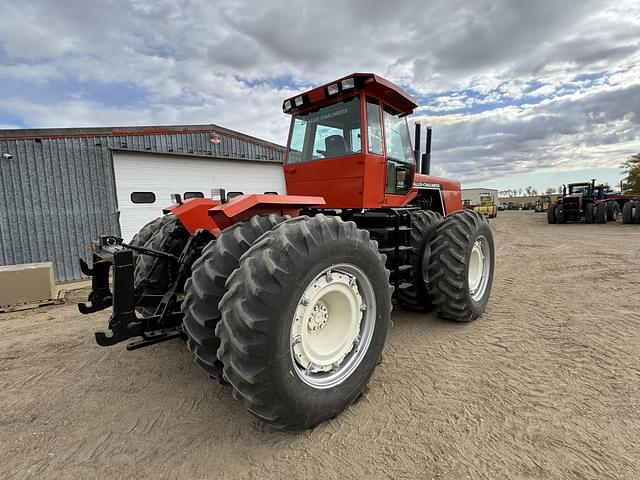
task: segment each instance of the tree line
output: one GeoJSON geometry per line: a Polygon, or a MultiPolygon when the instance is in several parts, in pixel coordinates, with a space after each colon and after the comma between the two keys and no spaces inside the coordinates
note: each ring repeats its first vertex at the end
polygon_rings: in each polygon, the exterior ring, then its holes
{"type": "Polygon", "coordinates": [[[627,176],[623,179],[622,188],[624,193],[631,194],[640,194],[640,153],[639,153],[632,156],[622,164],[623,172],[627,176]]]}
{"type": "Polygon", "coordinates": [[[528,186],[523,188],[515,188],[511,189],[499,190],[498,193],[499,197],[514,197],[531,196],[535,196],[541,194],[547,194],[549,195],[558,192],[559,194],[562,190],[562,186],[556,188],[554,187],[548,187],[543,191],[539,193],[537,189],[532,186],[528,186]]]}

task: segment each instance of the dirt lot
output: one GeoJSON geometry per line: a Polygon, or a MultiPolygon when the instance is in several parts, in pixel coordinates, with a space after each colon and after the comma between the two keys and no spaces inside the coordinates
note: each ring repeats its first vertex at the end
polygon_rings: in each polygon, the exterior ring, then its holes
{"type": "Polygon", "coordinates": [[[447,324],[433,317],[396,311],[383,360],[362,399],[340,417],[309,432],[295,435],[275,432],[252,419],[227,388],[210,381],[195,365],[181,340],[127,353],[123,345],[102,349],[93,342],[93,330],[104,328],[105,313],[79,316],[74,305],[79,295],[70,295],[68,305],[0,315],[0,478],[427,478],[446,479],[481,478],[640,478],[640,228],[632,225],[546,225],[544,215],[531,212],[505,212],[492,222],[497,242],[497,270],[491,299],[485,317],[470,325],[447,324]]]}

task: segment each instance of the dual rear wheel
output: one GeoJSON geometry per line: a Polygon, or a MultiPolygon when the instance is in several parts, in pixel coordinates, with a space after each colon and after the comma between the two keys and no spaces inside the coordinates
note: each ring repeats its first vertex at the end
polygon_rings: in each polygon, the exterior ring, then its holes
{"type": "Polygon", "coordinates": [[[636,201],[628,201],[623,205],[622,212],[622,220],[624,224],[634,224],[632,223],[640,224],[640,202],[636,201]]]}
{"type": "MultiPolygon", "coordinates": [[[[300,430],[312,427],[339,414],[361,395],[381,358],[390,320],[392,290],[384,259],[367,231],[339,218],[318,215],[310,218],[257,217],[226,230],[206,248],[201,258],[194,263],[193,274],[186,286],[183,327],[198,364],[213,377],[222,378],[232,386],[235,397],[242,399],[250,412],[279,429],[300,430]]],[[[443,219],[429,214],[420,216],[428,240],[417,236],[415,261],[420,275],[411,297],[416,305],[424,305],[430,296],[439,315],[452,320],[469,321],[479,317],[487,304],[493,273],[493,240],[486,219],[474,212],[462,211],[443,219]]]]}

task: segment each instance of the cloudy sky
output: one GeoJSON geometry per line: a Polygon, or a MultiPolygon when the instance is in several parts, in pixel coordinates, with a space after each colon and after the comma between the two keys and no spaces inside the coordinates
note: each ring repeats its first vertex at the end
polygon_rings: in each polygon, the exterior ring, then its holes
{"type": "Polygon", "coordinates": [[[619,165],[629,155],[640,152],[640,4],[637,0],[601,1],[538,0],[466,1],[449,0],[377,2],[363,0],[314,2],[223,0],[55,0],[0,1],[0,128],[214,123],[284,144],[289,120],[280,110],[283,97],[355,71],[373,71],[398,83],[416,97],[421,105],[413,118],[434,127],[434,173],[462,179],[465,186],[486,185],[504,189],[533,185],[539,189],[594,176],[614,184],[621,176],[619,165]]]}

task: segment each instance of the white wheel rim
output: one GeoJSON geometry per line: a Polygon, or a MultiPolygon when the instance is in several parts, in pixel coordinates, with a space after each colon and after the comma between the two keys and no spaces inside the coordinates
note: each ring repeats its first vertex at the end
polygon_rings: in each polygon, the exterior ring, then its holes
{"type": "Polygon", "coordinates": [[[290,337],[290,350],[294,370],[299,378],[307,384],[315,388],[325,389],[333,387],[343,382],[359,366],[367,351],[373,334],[376,315],[375,294],[370,281],[361,269],[351,264],[338,264],[322,271],[308,284],[298,302],[292,321],[290,337]]]}
{"type": "Polygon", "coordinates": [[[470,295],[474,301],[479,301],[485,294],[490,276],[491,263],[490,252],[486,238],[483,236],[479,236],[474,243],[470,255],[468,265],[468,286],[470,295]]]}

